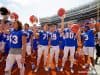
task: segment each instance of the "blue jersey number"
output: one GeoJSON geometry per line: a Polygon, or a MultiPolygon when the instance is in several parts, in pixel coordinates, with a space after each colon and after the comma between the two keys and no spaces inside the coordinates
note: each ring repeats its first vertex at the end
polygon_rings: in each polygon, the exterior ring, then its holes
{"type": "Polygon", "coordinates": [[[52,40],[56,40],[57,38],[56,34],[52,34],[51,38],[52,40]]]}
{"type": "Polygon", "coordinates": [[[74,38],[74,33],[70,32],[66,32],[65,36],[66,38],[70,38],[70,39],[74,38]]]}
{"type": "Polygon", "coordinates": [[[43,34],[43,40],[48,39],[48,35],[47,34],[43,34]]]}
{"type": "Polygon", "coordinates": [[[11,38],[11,41],[13,44],[17,44],[18,42],[18,37],[15,35],[14,34],[11,38]]]}

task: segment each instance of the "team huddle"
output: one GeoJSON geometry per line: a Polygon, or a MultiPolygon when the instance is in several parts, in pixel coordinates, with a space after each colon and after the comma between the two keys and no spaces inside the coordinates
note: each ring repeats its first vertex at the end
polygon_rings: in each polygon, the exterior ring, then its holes
{"type": "MultiPolygon", "coordinates": [[[[17,20],[18,21],[11,22],[11,24],[7,24],[9,23],[7,22],[2,23],[1,21],[0,28],[0,51],[5,50],[4,52],[7,54],[6,64],[5,71],[5,75],[11,75],[11,70],[15,61],[16,61],[20,70],[20,75],[24,75],[25,68],[24,63],[25,65],[25,58],[26,56],[30,56],[33,54],[31,53],[36,53],[37,61],[37,62],[34,68],[34,72],[37,72],[39,68],[40,63],[43,54],[44,58],[44,69],[45,71],[49,71],[53,68],[51,68],[51,64],[53,61],[54,58],[55,60],[55,67],[56,71],[60,71],[62,72],[64,70],[66,61],[69,60],[70,62],[70,69],[71,73],[75,73],[74,72],[73,66],[76,60],[75,57],[75,53],[81,50],[82,52],[83,50],[83,55],[85,59],[85,63],[82,66],[82,68],[85,68],[89,66],[92,70],[94,65],[94,60],[93,55],[94,55],[95,37],[95,33],[97,33],[95,25],[93,26],[91,26],[91,22],[90,22],[86,25],[77,29],[77,32],[73,32],[75,31],[71,28],[73,28],[74,24],[73,22],[69,22],[67,23],[67,27],[65,27],[64,23],[64,19],[62,16],[61,21],[61,25],[62,26],[58,27],[57,23],[46,23],[43,25],[42,26],[40,30],[36,25],[34,25],[30,28],[29,24],[25,23],[23,28],[21,22],[17,20]],[[62,63],[60,67],[58,62],[60,54],[60,51],[63,51],[63,55],[61,59],[62,61],[62,63]],[[79,44],[81,41],[81,46],[80,50],[78,50],[76,49],[80,46],[79,44]],[[48,54],[49,56],[49,61],[48,58],[48,54]],[[90,60],[89,62],[87,61],[90,60]],[[70,51],[70,55],[69,53],[70,51]],[[47,63],[48,61],[48,65],[47,63]]],[[[77,23],[76,25],[78,25],[77,23]]]]}

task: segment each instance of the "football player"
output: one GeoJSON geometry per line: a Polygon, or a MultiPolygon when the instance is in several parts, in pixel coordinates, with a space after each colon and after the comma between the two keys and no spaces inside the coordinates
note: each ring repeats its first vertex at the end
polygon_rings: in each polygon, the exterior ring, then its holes
{"type": "Polygon", "coordinates": [[[53,59],[53,56],[55,58],[56,68],[57,71],[59,71],[58,64],[59,54],[60,50],[59,52],[60,49],[59,49],[60,35],[59,31],[58,31],[56,26],[58,25],[56,23],[52,23],[54,24],[51,24],[50,29],[50,55],[49,66],[49,70],[51,68],[51,64],[53,59]],[[54,56],[54,55],[55,55],[56,56],[54,56]]]}
{"type": "Polygon", "coordinates": [[[11,71],[12,67],[15,62],[16,61],[18,65],[18,67],[20,70],[20,75],[24,75],[24,69],[25,71],[24,64],[25,60],[26,46],[26,38],[27,34],[23,31],[22,30],[22,23],[19,21],[14,21],[13,23],[13,27],[14,27],[12,31],[6,31],[4,32],[10,34],[10,49],[9,53],[7,57],[5,71],[5,75],[11,75],[11,71]]]}
{"type": "Polygon", "coordinates": [[[36,25],[33,25],[32,31],[33,29],[32,42],[32,46],[31,44],[32,48],[32,53],[31,57],[32,61],[32,69],[33,71],[35,67],[33,59],[34,60],[36,60],[37,56],[38,44],[38,35],[35,34],[38,33],[38,29],[36,25]]]}
{"type": "Polygon", "coordinates": [[[82,32],[82,35],[84,39],[83,45],[83,49],[85,57],[85,65],[82,67],[84,68],[88,67],[90,64],[90,68],[88,69],[92,70],[94,65],[94,50],[95,42],[94,33],[96,33],[96,30],[94,26],[94,28],[92,27],[91,29],[90,23],[87,27],[86,25],[84,29],[85,30],[83,34],[82,32]]]}
{"type": "Polygon", "coordinates": [[[70,62],[71,60],[70,66],[71,72],[74,73],[73,64],[74,66],[74,60],[75,48],[76,40],[75,42],[76,35],[71,29],[71,27],[73,23],[71,22],[68,23],[68,28],[64,28],[64,18],[62,16],[61,21],[62,19],[62,25],[61,29],[64,31],[65,41],[64,54],[63,58],[62,59],[62,66],[60,70],[61,71],[63,71],[65,63],[67,59],[69,51],[70,51],[70,62]]]}
{"type": "Polygon", "coordinates": [[[38,37],[38,41],[39,43],[37,53],[37,65],[35,66],[37,66],[35,70],[33,71],[36,72],[38,71],[40,62],[42,55],[44,55],[44,67],[45,71],[48,71],[47,64],[48,50],[48,46],[49,36],[48,27],[48,23],[46,23],[43,25],[43,29],[41,30],[37,33],[38,37]]]}
{"type": "Polygon", "coordinates": [[[29,25],[30,24],[26,23],[24,25],[24,31],[27,32],[27,44],[26,51],[28,56],[32,55],[31,54],[31,47],[32,35],[33,33],[31,29],[29,29],[29,25]]]}

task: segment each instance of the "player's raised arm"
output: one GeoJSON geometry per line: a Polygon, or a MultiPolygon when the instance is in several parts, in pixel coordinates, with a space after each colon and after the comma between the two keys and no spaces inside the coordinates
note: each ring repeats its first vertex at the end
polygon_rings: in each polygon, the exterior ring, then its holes
{"type": "Polygon", "coordinates": [[[64,19],[66,11],[64,8],[60,8],[57,13],[58,15],[61,19],[61,30],[65,29],[64,28],[64,19]]]}
{"type": "Polygon", "coordinates": [[[64,16],[62,16],[61,19],[61,30],[64,30],[64,16]]]}
{"type": "Polygon", "coordinates": [[[33,36],[37,38],[39,36],[39,32],[37,26],[35,24],[33,27],[33,36]]]}

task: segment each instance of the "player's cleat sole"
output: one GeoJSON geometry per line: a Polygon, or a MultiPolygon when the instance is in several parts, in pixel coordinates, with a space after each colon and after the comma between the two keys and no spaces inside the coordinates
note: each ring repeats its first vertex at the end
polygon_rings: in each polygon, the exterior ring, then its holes
{"type": "Polygon", "coordinates": [[[86,64],[81,67],[84,69],[85,69],[89,67],[89,66],[90,65],[86,64]]]}
{"type": "Polygon", "coordinates": [[[44,67],[45,72],[46,71],[49,71],[49,68],[48,67],[44,67]]]}
{"type": "Polygon", "coordinates": [[[37,66],[34,71],[35,72],[37,72],[39,69],[37,66]]]}
{"type": "Polygon", "coordinates": [[[72,67],[71,69],[71,73],[74,73],[74,69],[72,67]]]}
{"type": "Polygon", "coordinates": [[[64,69],[64,67],[61,67],[60,70],[61,73],[64,69]]]}

